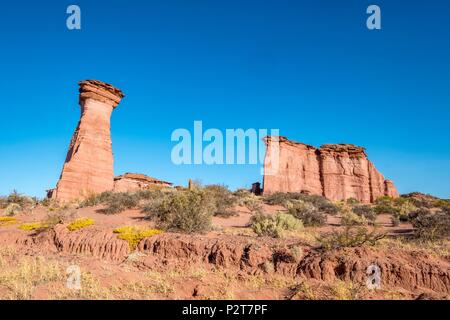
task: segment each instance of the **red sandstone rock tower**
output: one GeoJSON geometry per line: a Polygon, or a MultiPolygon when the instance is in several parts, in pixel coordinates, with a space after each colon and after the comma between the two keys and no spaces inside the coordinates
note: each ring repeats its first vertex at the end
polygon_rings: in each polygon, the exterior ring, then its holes
{"type": "Polygon", "coordinates": [[[81,109],[81,117],[71,141],[67,155],[57,187],[51,193],[51,197],[61,201],[69,201],[84,197],[89,194],[112,190],[114,186],[114,179],[112,145],[110,133],[110,118],[113,110],[120,102],[124,96],[121,90],[103,82],[95,80],[87,80],[79,82],[79,101],[81,109]]]}
{"type": "Polygon", "coordinates": [[[386,180],[383,176],[368,159],[364,148],[348,144],[332,144],[324,145],[319,148],[289,140],[283,137],[276,139],[267,136],[265,140],[267,147],[264,169],[265,173],[263,189],[264,195],[276,192],[303,192],[311,194],[321,195],[333,201],[343,200],[353,198],[365,203],[373,202],[378,198],[382,196],[398,197],[398,193],[392,181],[386,180]],[[272,150],[278,150],[277,161],[272,161],[272,150]],[[274,143],[278,144],[278,148],[271,147],[274,143]]]}

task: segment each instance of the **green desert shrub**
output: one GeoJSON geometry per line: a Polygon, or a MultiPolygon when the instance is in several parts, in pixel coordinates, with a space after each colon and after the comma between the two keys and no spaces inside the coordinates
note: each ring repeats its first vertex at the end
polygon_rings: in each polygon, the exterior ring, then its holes
{"type": "Polygon", "coordinates": [[[341,224],[344,226],[358,226],[367,225],[368,221],[364,216],[356,214],[353,210],[349,209],[351,210],[346,210],[341,213],[341,224]]]}
{"type": "Polygon", "coordinates": [[[211,220],[216,208],[216,204],[210,197],[208,193],[200,189],[184,190],[168,194],[163,198],[153,203],[148,209],[149,218],[156,220],[158,227],[165,230],[182,232],[187,233],[202,233],[210,230],[211,226],[211,220]]]}
{"type": "Polygon", "coordinates": [[[57,201],[53,199],[49,198],[45,197],[47,198],[42,199],[39,203],[41,206],[46,207],[54,206],[55,205],[57,201]]]}
{"type": "Polygon", "coordinates": [[[345,200],[345,203],[348,205],[356,205],[360,204],[360,201],[354,198],[347,198],[349,199],[345,200]]]}
{"type": "Polygon", "coordinates": [[[250,210],[252,214],[259,214],[263,213],[264,209],[263,204],[261,200],[256,199],[251,201],[250,202],[249,200],[245,206],[250,210]]]}
{"type": "Polygon", "coordinates": [[[377,198],[374,204],[374,209],[377,215],[378,214],[391,214],[395,215],[398,214],[398,210],[395,206],[393,200],[393,198],[387,196],[384,196],[377,198]]]}
{"type": "Polygon", "coordinates": [[[273,216],[278,226],[279,226],[284,230],[290,231],[294,231],[299,229],[304,226],[303,225],[302,221],[289,214],[281,213],[279,213],[273,216]]]}
{"type": "Polygon", "coordinates": [[[5,197],[1,197],[0,200],[0,208],[5,209],[9,206],[13,204],[20,206],[22,209],[22,211],[26,209],[31,207],[35,207],[39,202],[39,200],[38,199],[34,197],[30,197],[19,194],[15,189],[12,193],[5,197]]]}
{"type": "Polygon", "coordinates": [[[416,207],[416,210],[412,210],[412,208],[409,210],[399,210],[399,212],[395,215],[401,222],[405,222],[410,221],[410,215],[416,211],[417,209],[416,207]]]}
{"type": "Polygon", "coordinates": [[[380,196],[382,197],[378,197],[375,201],[375,204],[385,205],[389,205],[393,204],[394,199],[392,197],[386,196],[380,196]]]}
{"type": "Polygon", "coordinates": [[[168,194],[173,193],[187,191],[198,191],[205,194],[212,206],[212,212],[214,216],[229,217],[237,214],[233,209],[233,207],[237,202],[237,197],[224,186],[220,185],[210,185],[204,186],[197,184],[191,188],[192,190],[185,189],[172,192],[165,192],[161,190],[148,192],[149,191],[144,191],[142,195],[136,194],[139,199],[147,200],[143,207],[143,212],[150,214],[155,205],[158,205],[168,194]]]}
{"type": "Polygon", "coordinates": [[[334,204],[323,196],[317,195],[299,194],[298,199],[303,201],[304,202],[313,204],[319,211],[332,215],[336,214],[340,211],[339,210],[338,206],[334,204]]]}
{"type": "Polygon", "coordinates": [[[79,204],[79,207],[88,207],[106,203],[112,196],[114,192],[108,191],[97,194],[93,194],[89,196],[85,199],[79,204]]]}
{"type": "Polygon", "coordinates": [[[444,213],[448,215],[450,215],[450,206],[444,206],[439,209],[444,213]]]}
{"type": "Polygon", "coordinates": [[[376,204],[374,207],[374,212],[375,210],[376,214],[384,214],[399,215],[399,209],[392,205],[382,204],[376,204]]]}
{"type": "Polygon", "coordinates": [[[293,200],[299,200],[302,194],[298,193],[291,193],[277,192],[275,193],[274,193],[264,197],[264,202],[270,205],[279,205],[286,206],[287,203],[293,200]]]}
{"type": "MultiPolygon", "coordinates": [[[[150,218],[154,217],[154,210],[156,210],[161,204],[164,199],[171,195],[168,193],[161,193],[160,196],[154,199],[146,201],[141,205],[141,212],[145,214],[148,218],[150,218]]],[[[183,189],[186,190],[188,189],[183,189]]],[[[178,192],[180,191],[175,191],[178,192]]]]}
{"type": "Polygon", "coordinates": [[[424,216],[432,214],[432,210],[427,208],[423,208],[423,207],[409,213],[408,216],[407,220],[409,221],[413,221],[415,219],[420,216],[424,216]]]}
{"type": "Polygon", "coordinates": [[[13,204],[11,203],[17,204],[23,207],[28,204],[35,202],[35,200],[34,199],[23,195],[14,190],[6,199],[6,200],[8,204],[13,204]]]}
{"type": "Polygon", "coordinates": [[[422,240],[431,241],[435,241],[443,239],[450,236],[450,213],[444,211],[434,212],[426,212],[422,211],[422,212],[414,214],[414,218],[412,220],[412,224],[415,230],[416,237],[422,240]]]}
{"type": "Polygon", "coordinates": [[[409,214],[417,210],[418,208],[412,199],[401,197],[395,199],[385,196],[376,200],[374,208],[376,214],[390,214],[395,216],[401,221],[408,221],[409,214]]]}
{"type": "Polygon", "coordinates": [[[427,208],[429,209],[435,207],[435,202],[439,200],[439,199],[431,195],[418,192],[413,192],[411,193],[402,195],[399,199],[405,199],[411,202],[418,208],[427,208]]]}
{"type": "Polygon", "coordinates": [[[311,203],[302,201],[303,200],[298,200],[290,204],[288,210],[289,214],[293,215],[293,216],[302,221],[304,226],[311,227],[323,226],[326,222],[326,215],[311,203]]]}
{"type": "Polygon", "coordinates": [[[115,212],[116,213],[128,209],[136,207],[140,204],[140,201],[151,201],[163,196],[166,191],[162,188],[155,187],[151,189],[131,191],[129,192],[114,192],[108,191],[98,194],[93,194],[88,197],[79,204],[79,207],[85,207],[94,206],[102,204],[106,205],[107,207],[111,207],[111,210],[105,210],[108,211],[115,212]]]}
{"type": "Polygon", "coordinates": [[[163,187],[155,186],[150,189],[142,190],[137,190],[134,194],[135,197],[140,201],[140,200],[149,201],[153,201],[163,196],[164,196],[165,193],[174,191],[171,189],[167,189],[163,187]]]}
{"type": "Polygon", "coordinates": [[[350,226],[365,225],[369,224],[374,225],[376,221],[377,217],[377,213],[373,205],[363,204],[358,204],[351,206],[347,205],[341,206],[341,213],[343,224],[350,226]]]}
{"type": "Polygon", "coordinates": [[[208,185],[203,188],[205,195],[213,202],[215,207],[214,212],[214,216],[229,217],[237,214],[232,208],[237,202],[237,198],[233,194],[233,193],[229,191],[227,187],[220,185],[208,185]]]}
{"type": "Polygon", "coordinates": [[[364,218],[365,219],[369,222],[372,223],[374,223],[377,217],[377,215],[372,205],[357,205],[352,208],[352,211],[357,215],[364,218]]]}
{"type": "Polygon", "coordinates": [[[446,207],[450,207],[450,200],[448,199],[438,199],[433,201],[433,206],[436,207],[441,208],[446,207]]]}
{"type": "Polygon", "coordinates": [[[303,226],[301,221],[297,219],[293,216],[289,214],[279,213],[275,215],[264,215],[262,214],[254,215],[251,220],[251,227],[254,232],[259,236],[268,236],[276,238],[282,238],[284,231],[292,231],[300,229],[303,226]]]}
{"type": "Polygon", "coordinates": [[[421,208],[430,208],[436,207],[440,206],[435,204],[439,204],[440,203],[433,200],[427,199],[423,199],[411,198],[409,199],[416,207],[421,208]]]}
{"type": "Polygon", "coordinates": [[[318,237],[317,239],[321,245],[322,249],[329,250],[345,247],[359,247],[364,245],[368,245],[373,246],[380,240],[386,237],[386,234],[378,233],[375,228],[371,231],[365,227],[356,227],[348,226],[341,230],[337,230],[331,233],[325,234],[318,237]]]}
{"type": "Polygon", "coordinates": [[[265,197],[264,198],[264,202],[271,205],[281,205],[287,208],[291,207],[291,204],[300,201],[311,204],[321,212],[332,215],[339,213],[339,207],[324,197],[319,195],[311,195],[304,193],[287,193],[277,192],[265,197]]]}
{"type": "Polygon", "coordinates": [[[132,209],[138,206],[139,200],[135,194],[127,192],[122,192],[118,193],[113,193],[107,196],[105,203],[105,207],[97,211],[106,214],[116,214],[128,209],[132,209]]]}
{"type": "Polygon", "coordinates": [[[253,214],[259,214],[263,212],[263,202],[261,197],[257,196],[246,189],[237,189],[233,194],[236,198],[236,205],[244,206],[248,208],[253,214]]]}
{"type": "Polygon", "coordinates": [[[409,218],[410,214],[418,210],[418,208],[410,201],[405,201],[397,206],[398,210],[398,211],[397,215],[400,221],[409,221],[409,218]]]}
{"type": "MultiPolygon", "coordinates": [[[[40,205],[46,208],[48,212],[57,212],[68,209],[73,208],[71,204],[65,203],[61,203],[54,199],[45,198],[39,202],[40,205]]],[[[77,207],[79,208],[79,204],[77,207]]]]}
{"type": "Polygon", "coordinates": [[[233,195],[237,197],[238,199],[238,204],[240,205],[244,205],[241,201],[245,201],[245,199],[250,198],[252,198],[254,195],[256,198],[256,195],[255,195],[248,190],[243,188],[239,188],[233,192],[233,195]]]}
{"type": "Polygon", "coordinates": [[[16,203],[10,203],[6,208],[4,212],[5,215],[9,216],[13,216],[21,212],[23,209],[21,205],[16,203]]]}

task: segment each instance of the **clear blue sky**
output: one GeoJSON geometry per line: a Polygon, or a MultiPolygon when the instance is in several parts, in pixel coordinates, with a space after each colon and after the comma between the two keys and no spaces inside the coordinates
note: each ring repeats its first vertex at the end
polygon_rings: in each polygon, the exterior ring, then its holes
{"type": "Polygon", "coordinates": [[[69,142],[78,120],[77,81],[84,79],[97,79],[112,83],[123,90],[127,96],[113,113],[112,133],[116,175],[127,171],[143,173],[184,185],[190,177],[207,183],[223,183],[233,188],[245,186],[261,179],[259,166],[174,166],[170,159],[172,130],[180,127],[192,128],[194,120],[202,120],[205,128],[279,128],[281,135],[314,145],[345,142],[365,146],[370,158],[386,177],[394,180],[400,192],[420,191],[450,198],[450,2],[446,0],[334,1],[237,0],[67,1],[7,1],[0,6],[0,104],[1,112],[0,137],[0,194],[7,194],[14,189],[26,194],[44,196],[44,190],[55,186],[61,170],[69,142]],[[66,7],[71,4],[80,5],[82,12],[82,30],[70,32],[66,27],[66,7]],[[380,5],[382,12],[382,31],[369,31],[366,27],[366,7],[371,4],[380,5]]]}

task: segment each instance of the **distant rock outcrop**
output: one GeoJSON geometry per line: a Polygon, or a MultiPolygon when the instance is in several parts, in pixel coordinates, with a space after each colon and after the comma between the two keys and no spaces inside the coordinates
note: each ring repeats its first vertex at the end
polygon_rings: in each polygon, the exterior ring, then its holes
{"type": "Polygon", "coordinates": [[[79,82],[79,101],[81,109],[81,117],[71,141],[63,169],[57,187],[48,194],[53,198],[63,201],[69,201],[83,197],[89,194],[112,190],[114,186],[113,157],[110,130],[110,118],[113,110],[120,102],[124,95],[121,90],[103,82],[95,80],[88,80],[79,82]]]}
{"type": "Polygon", "coordinates": [[[290,141],[283,137],[265,137],[267,148],[264,169],[265,173],[264,178],[263,192],[267,194],[278,192],[302,192],[313,194],[322,195],[331,200],[335,201],[353,198],[365,203],[373,202],[379,197],[385,195],[398,198],[398,193],[392,181],[386,180],[383,176],[368,159],[364,148],[348,144],[327,144],[318,148],[301,143],[290,141]],[[273,144],[279,143],[278,149],[273,144]],[[278,156],[273,154],[278,151],[278,156]]]}
{"type": "Polygon", "coordinates": [[[171,187],[172,183],[154,178],[148,176],[143,174],[133,173],[125,173],[124,175],[118,176],[114,178],[114,191],[119,192],[124,192],[136,190],[143,190],[148,189],[154,186],[171,187]]]}

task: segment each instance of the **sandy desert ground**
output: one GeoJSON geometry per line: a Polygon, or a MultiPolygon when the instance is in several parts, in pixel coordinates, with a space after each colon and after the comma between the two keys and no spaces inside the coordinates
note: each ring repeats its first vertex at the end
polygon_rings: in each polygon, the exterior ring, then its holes
{"type": "MultiPolygon", "coordinates": [[[[339,209],[332,213],[320,212],[326,220],[316,226],[309,226],[305,222],[292,228],[282,228],[281,232],[261,232],[255,225],[255,216],[263,216],[267,221],[282,214],[292,216],[292,203],[298,201],[309,202],[308,198],[294,199],[285,195],[279,199],[256,196],[246,192],[237,195],[230,192],[235,198],[227,208],[227,214],[212,215],[207,229],[198,232],[182,230],[168,226],[162,227],[161,222],[149,213],[148,203],[156,201],[151,196],[137,197],[134,203],[123,205],[117,210],[113,198],[103,201],[93,197],[90,202],[59,205],[49,200],[37,201],[17,194],[2,198],[3,204],[0,210],[0,299],[309,299],[448,299],[450,295],[450,264],[448,228],[435,239],[418,235],[414,213],[426,210],[431,217],[445,210],[446,201],[418,194],[405,198],[411,206],[408,220],[404,211],[397,221],[396,214],[380,212],[380,202],[375,220],[349,221],[349,212],[342,209],[362,204],[331,204],[339,209]],[[372,265],[378,266],[381,273],[378,286],[374,289],[366,283],[372,275],[366,269],[372,265]],[[70,266],[80,267],[81,289],[70,287],[67,282],[73,274],[70,266]],[[118,229],[125,227],[134,232],[130,235],[119,233],[118,229]],[[427,210],[419,206],[428,203],[427,210]],[[115,213],[107,212],[113,206],[115,213]],[[357,236],[358,230],[366,232],[357,236]]],[[[186,193],[190,190],[172,191],[168,193],[186,193]]],[[[427,228],[424,233],[429,234],[435,229],[427,228]]],[[[394,200],[390,199],[391,207],[395,207],[394,200]]]]}

